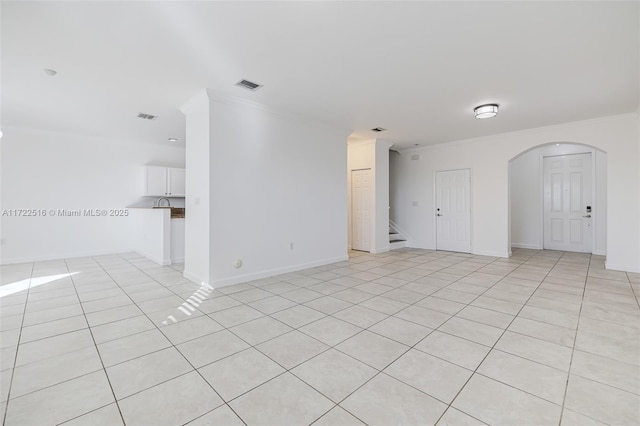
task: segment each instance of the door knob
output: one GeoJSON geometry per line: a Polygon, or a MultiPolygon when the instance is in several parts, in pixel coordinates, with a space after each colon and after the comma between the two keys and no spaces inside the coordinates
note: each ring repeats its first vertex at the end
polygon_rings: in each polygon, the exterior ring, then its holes
{"type": "Polygon", "coordinates": [[[582,216],[586,218],[591,218],[591,215],[589,214],[587,215],[582,216]]]}

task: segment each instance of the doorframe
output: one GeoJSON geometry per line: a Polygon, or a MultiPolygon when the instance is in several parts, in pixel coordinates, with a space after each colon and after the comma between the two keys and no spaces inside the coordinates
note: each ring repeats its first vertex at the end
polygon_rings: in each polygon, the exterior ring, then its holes
{"type": "MultiPolygon", "coordinates": [[[[348,184],[348,200],[349,204],[348,209],[348,250],[353,250],[353,228],[353,180],[352,178],[353,172],[369,170],[373,173],[373,167],[365,167],[361,168],[349,169],[348,184]]],[[[373,208],[374,212],[370,212],[372,220],[370,220],[370,242],[368,251],[362,251],[366,253],[372,253],[373,249],[373,236],[375,232],[375,205],[368,207],[373,208]]],[[[372,189],[373,194],[370,194],[370,199],[374,201],[375,191],[375,183],[372,189]]]]}
{"type": "Polygon", "coordinates": [[[469,254],[474,254],[474,247],[473,230],[474,226],[472,218],[473,218],[473,171],[471,167],[466,168],[461,168],[438,170],[434,170],[433,175],[433,202],[434,210],[432,213],[433,216],[434,248],[437,252],[437,218],[436,214],[437,204],[437,172],[443,172],[460,171],[467,170],[469,173],[469,227],[470,249],[469,254]]]}
{"type": "Polygon", "coordinates": [[[545,211],[544,200],[544,158],[566,156],[570,155],[591,154],[591,187],[592,207],[591,218],[592,222],[591,231],[591,249],[590,254],[595,254],[597,227],[597,218],[596,216],[599,211],[599,206],[597,205],[596,188],[596,153],[595,149],[591,149],[587,148],[583,151],[567,153],[568,154],[546,155],[540,152],[539,161],[540,193],[539,192],[541,213],[540,218],[540,249],[545,251],[544,242],[544,215],[545,211]]]}

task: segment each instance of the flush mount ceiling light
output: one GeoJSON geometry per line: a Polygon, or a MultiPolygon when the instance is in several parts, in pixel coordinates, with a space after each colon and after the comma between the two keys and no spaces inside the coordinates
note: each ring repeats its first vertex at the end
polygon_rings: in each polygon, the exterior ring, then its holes
{"type": "Polygon", "coordinates": [[[475,108],[474,111],[475,117],[479,119],[483,119],[495,117],[497,115],[499,106],[496,104],[484,104],[486,105],[481,105],[475,108]]]}
{"type": "Polygon", "coordinates": [[[52,69],[44,69],[43,71],[49,76],[55,76],[57,73],[58,72],[52,69]]]}
{"type": "Polygon", "coordinates": [[[177,142],[178,140],[179,139],[175,138],[171,137],[173,138],[168,138],[168,141],[171,142],[177,142]]]}

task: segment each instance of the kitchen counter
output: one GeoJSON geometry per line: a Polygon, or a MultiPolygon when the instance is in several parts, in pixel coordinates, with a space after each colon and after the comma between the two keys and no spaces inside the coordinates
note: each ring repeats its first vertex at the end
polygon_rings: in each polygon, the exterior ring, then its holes
{"type": "Polygon", "coordinates": [[[171,219],[178,218],[185,218],[185,208],[183,207],[179,207],[163,206],[159,207],[149,206],[130,206],[127,208],[146,209],[154,209],[152,210],[161,209],[170,209],[171,213],[170,217],[171,219]]]}
{"type": "Polygon", "coordinates": [[[171,209],[171,219],[181,218],[185,218],[185,208],[183,207],[153,207],[151,208],[158,209],[171,209]]]}
{"type": "Polygon", "coordinates": [[[134,239],[137,252],[161,265],[168,265],[172,263],[179,263],[184,261],[184,243],[185,207],[163,207],[141,206],[130,206],[130,214],[136,225],[134,239]]]}

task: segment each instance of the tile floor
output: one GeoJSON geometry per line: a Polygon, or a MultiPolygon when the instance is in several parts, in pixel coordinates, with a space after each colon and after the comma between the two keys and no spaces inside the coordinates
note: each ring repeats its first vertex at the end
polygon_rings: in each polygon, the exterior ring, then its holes
{"type": "Polygon", "coordinates": [[[557,425],[640,425],[640,275],[605,270],[603,257],[550,251],[516,250],[510,260],[409,248],[378,255],[353,252],[349,261],[214,290],[199,287],[181,277],[180,268],[162,267],[134,254],[2,266],[0,356],[1,412],[5,425],[181,425],[377,425],[405,424],[412,425],[557,425]]]}

